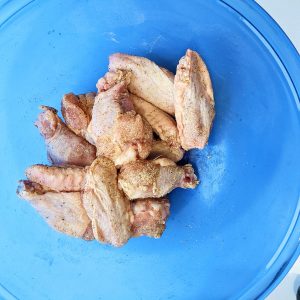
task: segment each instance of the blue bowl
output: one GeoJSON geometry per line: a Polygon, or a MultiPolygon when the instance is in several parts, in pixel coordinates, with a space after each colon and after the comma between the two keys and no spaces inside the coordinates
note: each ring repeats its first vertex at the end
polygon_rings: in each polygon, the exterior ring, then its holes
{"type": "Polygon", "coordinates": [[[0,254],[0,297],[7,299],[96,299],[246,299],[263,298],[279,283],[299,254],[300,128],[299,100],[300,86],[300,68],[299,55],[276,23],[253,1],[226,0],[220,1],[144,1],[131,0],[125,1],[61,1],[19,0],[0,3],[0,97],[1,159],[0,254]],[[38,112],[38,104],[45,104],[59,108],[61,96],[68,92],[82,93],[94,90],[97,79],[106,72],[109,53],[121,52],[145,56],[174,71],[178,61],[187,48],[197,50],[204,58],[210,71],[215,92],[216,118],[208,146],[202,151],[190,151],[185,158],[195,166],[201,180],[197,190],[175,190],[171,195],[171,215],[162,238],[157,240],[145,238],[131,239],[127,245],[120,249],[68,237],[51,230],[34,210],[15,196],[17,180],[24,177],[24,168],[35,163],[46,163],[45,146],[33,124],[38,112]]]}

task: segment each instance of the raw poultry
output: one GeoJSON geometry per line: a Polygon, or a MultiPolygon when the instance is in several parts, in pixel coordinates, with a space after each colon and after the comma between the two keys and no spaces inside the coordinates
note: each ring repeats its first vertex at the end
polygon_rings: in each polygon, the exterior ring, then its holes
{"type": "Polygon", "coordinates": [[[43,186],[35,182],[28,180],[20,180],[17,192],[18,195],[29,202],[45,220],[49,225],[58,231],[72,236],[82,238],[86,240],[91,240],[95,238],[92,231],[92,224],[82,204],[81,193],[77,191],[71,192],[58,192],[50,190],[43,186]]]}
{"type": "Polygon", "coordinates": [[[35,123],[45,140],[48,158],[51,163],[58,165],[63,165],[67,164],[83,166],[90,165],[96,156],[96,148],[81,137],[72,132],[62,121],[57,115],[57,111],[53,108],[46,106],[41,106],[42,112],[35,123]]]}
{"type": "Polygon", "coordinates": [[[174,189],[178,187],[185,188],[195,188],[198,182],[191,165],[178,166],[171,160],[164,158],[150,161],[144,160],[128,163],[121,168],[118,180],[119,187],[123,190],[129,199],[145,198],[152,197],[156,198],[161,197],[169,193],[174,189]]]}
{"type": "Polygon", "coordinates": [[[88,134],[96,145],[98,157],[102,155],[108,157],[114,161],[117,166],[138,159],[145,159],[149,154],[151,150],[153,138],[152,129],[148,122],[138,114],[135,111],[126,86],[125,82],[119,82],[106,91],[99,93],[95,100],[92,115],[92,119],[88,127],[88,134]]]}
{"type": "Polygon", "coordinates": [[[46,220],[49,225],[61,232],[88,240],[94,238],[103,243],[107,243],[117,246],[123,245],[132,236],[139,236],[144,235],[157,238],[161,235],[165,227],[165,223],[169,213],[169,202],[166,197],[159,199],[143,199],[130,202],[121,190],[117,186],[117,170],[110,159],[103,157],[99,157],[88,167],[60,167],[40,165],[34,165],[27,169],[26,174],[28,179],[20,181],[17,192],[20,197],[28,200],[46,220]]]}
{"type": "Polygon", "coordinates": [[[130,81],[128,88],[131,93],[136,95],[158,107],[172,115],[175,114],[173,96],[173,76],[170,76],[171,72],[161,68],[153,62],[146,58],[119,53],[114,53],[109,58],[109,70],[115,72],[119,70],[127,71],[131,71],[130,81]]]}
{"type": "Polygon", "coordinates": [[[185,56],[181,58],[178,65],[174,83],[175,95],[174,99],[175,105],[175,114],[182,147],[186,150],[194,148],[204,148],[208,140],[212,125],[215,113],[213,91],[209,74],[206,65],[200,57],[197,52],[188,49],[185,56]]]}
{"type": "Polygon", "coordinates": [[[90,93],[78,95],[71,93],[64,95],[61,104],[61,108],[66,124],[57,116],[57,111],[50,107],[42,106],[43,112],[39,115],[36,125],[45,139],[49,159],[53,166],[35,165],[26,169],[26,180],[20,181],[17,192],[20,197],[28,201],[42,216],[50,226],[61,232],[87,240],[95,239],[102,243],[107,243],[118,247],[123,245],[132,237],[146,236],[159,238],[165,229],[170,207],[169,201],[166,196],[175,188],[195,188],[199,182],[190,163],[179,167],[176,162],[183,158],[184,149],[203,148],[207,142],[214,117],[214,99],[209,75],[206,66],[198,54],[192,50],[188,50],[178,64],[175,79],[173,73],[146,58],[118,53],[111,55],[109,59],[109,70],[97,83],[98,93],[90,93]]]}
{"type": "Polygon", "coordinates": [[[83,137],[83,138],[87,139],[86,132],[88,126],[91,120],[92,116],[92,111],[94,104],[96,93],[90,93],[78,95],[71,93],[65,94],[61,102],[61,111],[67,126],[76,134],[83,137]]]}

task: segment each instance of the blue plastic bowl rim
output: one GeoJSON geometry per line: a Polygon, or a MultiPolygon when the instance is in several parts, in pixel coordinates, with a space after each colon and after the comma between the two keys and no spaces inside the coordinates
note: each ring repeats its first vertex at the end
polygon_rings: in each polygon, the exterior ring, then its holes
{"type": "MultiPolygon", "coordinates": [[[[300,56],[293,44],[281,28],[271,16],[258,4],[252,0],[246,0],[242,1],[238,0],[218,0],[222,3],[236,12],[245,20],[250,23],[274,52],[284,68],[292,86],[296,101],[296,106],[299,114],[300,110],[300,79],[299,75],[300,71],[300,56]]],[[[294,226],[287,240],[278,257],[286,257],[285,262],[280,265],[275,266],[276,260],[263,277],[264,281],[270,277],[269,283],[262,289],[258,282],[253,282],[256,288],[251,286],[240,294],[240,297],[244,299],[265,299],[285,277],[300,255],[300,223],[299,210],[300,198],[299,196],[294,226]],[[292,237],[297,237],[297,245],[290,245],[289,242],[292,237]]]]}
{"type": "MultiPolygon", "coordinates": [[[[264,39],[273,50],[284,67],[287,74],[292,84],[296,97],[298,112],[300,112],[300,57],[298,52],[284,32],[271,16],[258,4],[252,0],[217,0],[222,4],[239,14],[243,19],[248,21],[264,39]]],[[[292,231],[283,248],[279,256],[286,256],[289,258],[280,266],[276,266],[277,273],[273,265],[263,277],[271,277],[270,282],[265,288],[257,287],[249,287],[240,294],[240,298],[259,299],[263,299],[270,294],[273,289],[282,281],[300,255],[300,219],[299,214],[296,217],[296,221],[292,231]],[[298,235],[298,241],[296,245],[289,245],[289,240],[296,235],[298,235]]],[[[26,0],[10,1],[8,0],[0,4],[1,15],[0,16],[0,29],[12,21],[13,17],[21,12],[25,8],[37,0],[26,0]]],[[[0,285],[0,289],[6,291],[4,287],[0,285]]],[[[11,294],[8,291],[5,295],[11,294]]],[[[258,283],[254,281],[254,286],[258,283]]],[[[300,198],[298,202],[300,203],[300,198]]]]}

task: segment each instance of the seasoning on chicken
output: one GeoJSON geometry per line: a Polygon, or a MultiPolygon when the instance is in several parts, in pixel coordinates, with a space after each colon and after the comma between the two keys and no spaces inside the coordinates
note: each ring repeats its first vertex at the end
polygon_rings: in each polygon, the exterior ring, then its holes
{"type": "Polygon", "coordinates": [[[160,109],[149,103],[137,96],[131,94],[131,98],[133,102],[136,112],[143,116],[147,120],[151,126],[153,130],[158,136],[162,141],[153,141],[151,152],[148,158],[154,158],[162,156],[172,159],[174,161],[178,161],[182,159],[184,152],[180,144],[178,132],[176,123],[174,119],[169,115],[160,109]]]}
{"type": "Polygon", "coordinates": [[[123,190],[129,199],[147,198],[149,197],[157,198],[162,197],[177,187],[186,188],[195,188],[198,183],[197,178],[191,165],[188,164],[184,166],[176,166],[174,162],[170,160],[168,165],[165,164],[166,160],[165,158],[163,166],[159,160],[145,161],[147,160],[141,160],[129,163],[123,166],[120,171],[118,178],[119,187],[123,190]]]}
{"type": "Polygon", "coordinates": [[[45,106],[41,106],[42,112],[38,117],[38,119],[35,123],[45,140],[49,161],[57,165],[64,165],[68,164],[72,165],[85,166],[90,165],[96,157],[96,148],[80,136],[78,136],[67,127],[57,115],[57,111],[53,108],[45,106]]]}
{"type": "Polygon", "coordinates": [[[177,166],[176,162],[182,159],[185,150],[193,148],[203,148],[207,142],[214,116],[214,99],[209,75],[204,63],[196,52],[187,49],[186,55],[180,60],[175,78],[170,71],[157,65],[146,58],[117,53],[109,57],[109,70],[97,83],[98,94],[92,93],[77,95],[70,93],[63,96],[61,108],[66,124],[58,117],[56,109],[41,105],[42,112],[35,123],[45,140],[49,159],[54,166],[34,165],[26,169],[27,180],[20,180],[17,192],[18,196],[28,201],[41,215],[50,226],[60,232],[87,240],[95,239],[102,243],[110,244],[117,247],[123,246],[132,237],[147,236],[156,238],[160,237],[165,229],[170,210],[170,204],[166,195],[177,187],[186,188],[195,188],[199,182],[191,165],[177,166]],[[176,122],[173,117],[175,113],[176,122]]]}
{"type": "Polygon", "coordinates": [[[26,169],[25,173],[28,179],[41,185],[51,190],[60,192],[61,191],[67,192],[76,191],[81,191],[84,187],[85,182],[86,168],[74,166],[64,167],[49,166],[38,164],[30,167],[26,169]]]}
{"type": "Polygon", "coordinates": [[[173,145],[179,145],[179,139],[177,127],[175,120],[169,115],[160,109],[151,104],[139,97],[132,94],[130,96],[134,106],[135,111],[146,119],[152,127],[154,132],[158,135],[160,139],[169,143],[173,145]]]}
{"type": "Polygon", "coordinates": [[[91,222],[83,206],[80,192],[62,192],[58,193],[53,191],[49,191],[39,184],[28,180],[23,180],[19,182],[17,194],[22,198],[28,201],[32,205],[51,227],[60,232],[87,240],[91,240],[94,239],[91,226],[91,222]]]}
{"type": "Polygon", "coordinates": [[[182,147],[186,150],[194,148],[198,148],[202,149],[207,143],[215,114],[214,107],[214,100],[212,86],[209,74],[206,65],[196,52],[188,49],[185,56],[181,58],[177,67],[174,84],[175,114],[182,147]]]}
{"type": "Polygon", "coordinates": [[[184,153],[184,151],[180,146],[176,145],[171,145],[167,142],[159,140],[154,140],[153,143],[151,151],[148,157],[148,159],[155,159],[160,157],[164,157],[176,162],[180,161],[183,157],[184,153]]]}
{"type": "Polygon", "coordinates": [[[116,246],[121,246],[131,237],[144,235],[157,238],[161,235],[165,228],[165,223],[169,213],[169,203],[167,199],[138,199],[131,203],[117,186],[117,171],[112,161],[104,157],[100,157],[94,161],[92,165],[86,168],[74,167],[60,167],[37,165],[28,168],[26,174],[29,180],[20,181],[17,192],[20,197],[28,200],[37,211],[43,216],[50,226],[61,232],[86,239],[91,239],[95,237],[98,241],[116,246]]]}
{"type": "Polygon", "coordinates": [[[169,215],[170,204],[168,199],[166,197],[157,199],[150,198],[131,201],[131,207],[133,215],[133,220],[131,229],[132,231],[132,235],[135,237],[143,236],[144,235],[156,238],[160,237],[165,229],[166,225],[166,220],[169,215]]]}
{"type": "Polygon", "coordinates": [[[92,115],[92,120],[88,128],[88,134],[94,141],[97,148],[97,156],[103,155],[113,160],[116,165],[118,166],[136,159],[143,159],[147,157],[151,150],[153,137],[151,127],[148,122],[135,112],[127,90],[125,82],[121,82],[104,92],[99,93],[95,100],[92,115]]]}
{"type": "MultiPolygon", "coordinates": [[[[177,125],[174,119],[167,113],[136,95],[130,94],[130,98],[133,103],[135,111],[145,119],[151,126],[153,130],[159,137],[163,141],[153,141],[151,152],[148,158],[154,158],[162,156],[169,158],[175,161],[181,160],[184,154],[183,148],[181,148],[177,125]]],[[[118,83],[123,82],[127,85],[130,83],[131,71],[126,72],[126,71],[119,70],[115,72],[111,71],[106,73],[97,83],[97,87],[100,92],[105,91],[118,83]]],[[[173,78],[174,76],[171,72],[165,69],[161,68],[167,75],[173,78]]]]}
{"type": "Polygon", "coordinates": [[[121,70],[117,70],[115,71],[111,71],[107,72],[104,76],[99,79],[96,85],[97,88],[99,93],[102,92],[106,91],[111,88],[117,84],[122,82],[125,83],[126,87],[129,85],[132,73],[129,71],[121,70]]]}
{"type": "Polygon", "coordinates": [[[171,77],[170,73],[163,70],[153,62],[146,58],[137,56],[133,56],[120,53],[115,53],[109,57],[109,70],[115,72],[119,70],[131,72],[130,81],[128,88],[130,92],[153,104],[169,114],[174,115],[175,110],[174,107],[173,90],[174,90],[172,77],[171,77]]]}
{"type": "Polygon", "coordinates": [[[86,176],[86,181],[83,196],[83,203],[88,215],[92,221],[92,226],[94,235],[97,240],[103,243],[108,243],[117,246],[121,246],[125,244],[131,235],[130,219],[131,215],[131,210],[129,201],[117,187],[117,171],[112,161],[104,157],[100,157],[95,160],[88,170],[86,176]]]}
{"type": "Polygon", "coordinates": [[[86,139],[87,139],[86,134],[87,127],[91,120],[92,115],[92,111],[96,94],[91,92],[92,93],[82,94],[77,96],[73,93],[65,94],[61,102],[61,111],[67,126],[76,134],[86,139]]]}

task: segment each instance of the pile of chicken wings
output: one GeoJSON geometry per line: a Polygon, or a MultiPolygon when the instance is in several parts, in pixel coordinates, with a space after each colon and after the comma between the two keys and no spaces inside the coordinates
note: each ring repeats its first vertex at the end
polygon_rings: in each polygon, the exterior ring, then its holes
{"type": "Polygon", "coordinates": [[[166,195],[176,188],[195,188],[198,181],[191,164],[180,166],[175,163],[183,158],[185,150],[204,147],[208,140],[214,116],[214,100],[210,76],[202,59],[195,51],[187,50],[186,54],[180,59],[175,76],[168,70],[157,65],[147,58],[117,53],[109,56],[109,70],[96,84],[98,92],[79,95],[71,93],[64,95],[61,102],[61,111],[65,122],[57,115],[57,110],[51,107],[43,106],[35,124],[45,141],[50,166],[44,165],[33,165],[25,171],[27,179],[19,181],[17,194],[31,204],[50,226],[60,232],[87,240],[96,240],[119,247],[123,245],[132,237],[146,236],[158,238],[162,235],[169,212],[170,205],[166,195]]]}

